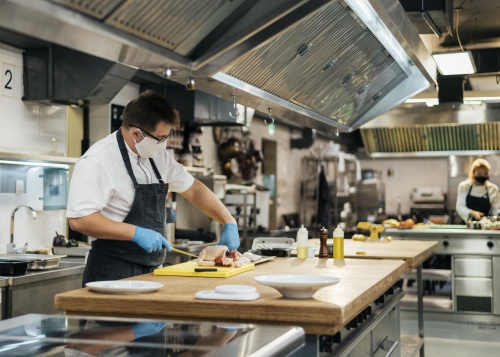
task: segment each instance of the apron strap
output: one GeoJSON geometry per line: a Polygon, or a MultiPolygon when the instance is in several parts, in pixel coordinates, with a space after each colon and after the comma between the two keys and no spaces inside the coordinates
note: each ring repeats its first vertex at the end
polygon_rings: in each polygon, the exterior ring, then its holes
{"type": "Polygon", "coordinates": [[[159,183],[164,183],[164,182],[158,170],[156,165],[155,164],[153,159],[151,158],[149,158],[149,160],[151,164],[156,176],[159,181],[159,183]]]}
{"type": "Polygon", "coordinates": [[[132,179],[135,188],[139,188],[139,185],[133,172],[128,152],[126,148],[125,143],[123,136],[121,132],[121,127],[119,128],[117,132],[117,141],[119,146],[120,152],[127,170],[131,179],[132,179]]]}

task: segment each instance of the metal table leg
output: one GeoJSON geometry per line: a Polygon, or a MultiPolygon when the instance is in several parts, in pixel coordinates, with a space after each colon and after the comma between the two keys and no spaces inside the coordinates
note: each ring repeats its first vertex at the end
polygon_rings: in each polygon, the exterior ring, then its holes
{"type": "Polygon", "coordinates": [[[422,344],[420,348],[420,357],[424,357],[425,353],[424,348],[424,328],[423,305],[423,282],[422,269],[422,265],[417,266],[417,296],[418,324],[418,332],[419,336],[422,340],[422,344]]]}

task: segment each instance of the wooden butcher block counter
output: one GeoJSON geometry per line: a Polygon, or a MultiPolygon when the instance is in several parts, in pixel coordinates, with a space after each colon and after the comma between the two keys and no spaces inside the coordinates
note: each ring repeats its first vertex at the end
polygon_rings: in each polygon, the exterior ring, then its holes
{"type": "MultiPolygon", "coordinates": [[[[363,241],[355,241],[351,239],[344,239],[344,257],[350,258],[385,259],[400,259],[405,261],[407,266],[407,274],[420,265],[435,253],[439,241],[400,240],[386,241],[373,241],[369,240],[363,241]]],[[[313,247],[319,251],[320,243],[319,239],[309,239],[309,246],[313,247]]],[[[327,246],[331,247],[333,239],[327,239],[327,246]]]]}
{"type": "Polygon", "coordinates": [[[274,324],[301,326],[309,334],[334,334],[398,281],[407,268],[403,260],[344,259],[340,260],[311,258],[303,259],[291,258],[280,258],[258,265],[252,270],[227,278],[185,277],[175,276],[156,276],[151,273],[128,279],[161,282],[166,286],[155,292],[147,294],[122,295],[97,293],[85,288],[56,295],[55,300],[56,309],[66,311],[67,314],[78,315],[158,318],[166,319],[274,324]],[[319,290],[311,299],[286,299],[274,288],[259,284],[253,279],[257,276],[273,274],[316,274],[341,278],[339,283],[319,290]],[[258,300],[250,301],[199,300],[194,297],[195,293],[201,290],[214,289],[217,285],[242,284],[256,286],[261,296],[258,300]]]}

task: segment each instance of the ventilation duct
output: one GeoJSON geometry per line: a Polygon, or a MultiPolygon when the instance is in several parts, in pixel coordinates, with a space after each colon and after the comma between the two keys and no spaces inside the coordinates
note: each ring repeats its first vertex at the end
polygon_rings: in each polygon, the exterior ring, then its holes
{"type": "Polygon", "coordinates": [[[127,84],[138,70],[119,63],[109,61],[77,51],[56,45],[42,48],[26,49],[23,54],[23,60],[24,72],[23,76],[24,92],[23,101],[47,101],[55,103],[70,105],[99,104],[108,104],[123,87],[127,84]]]}
{"type": "Polygon", "coordinates": [[[387,157],[444,156],[455,155],[477,155],[496,154],[500,153],[500,123],[498,119],[500,115],[500,104],[484,104],[482,105],[442,105],[431,107],[415,107],[397,108],[387,112],[368,123],[360,129],[363,142],[367,154],[372,158],[387,157]]]}

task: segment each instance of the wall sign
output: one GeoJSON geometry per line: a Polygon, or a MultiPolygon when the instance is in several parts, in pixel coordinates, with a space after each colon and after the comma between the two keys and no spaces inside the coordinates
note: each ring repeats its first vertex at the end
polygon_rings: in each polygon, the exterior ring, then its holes
{"type": "Polygon", "coordinates": [[[4,63],[2,67],[2,75],[3,79],[2,86],[2,95],[5,96],[14,97],[15,86],[17,82],[16,79],[16,73],[15,66],[8,64],[4,63]]]}

